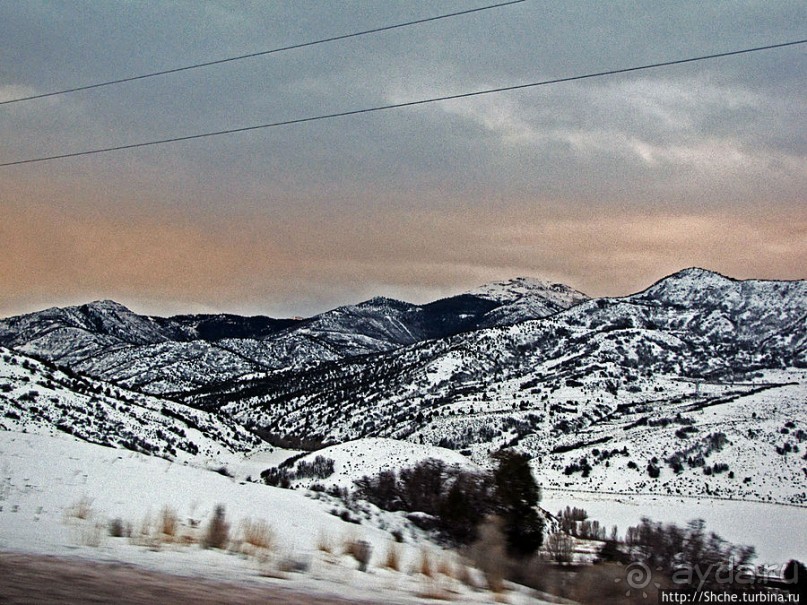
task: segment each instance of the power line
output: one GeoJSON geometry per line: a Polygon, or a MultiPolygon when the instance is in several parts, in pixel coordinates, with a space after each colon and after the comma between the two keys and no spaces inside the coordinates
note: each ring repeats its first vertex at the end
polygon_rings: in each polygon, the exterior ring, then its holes
{"type": "Polygon", "coordinates": [[[432,103],[519,90],[561,83],[609,76],[645,70],[672,66],[769,50],[799,45],[807,43],[807,39],[793,41],[675,60],[559,78],[528,83],[429,98],[405,102],[306,117],[257,125],[169,138],[159,140],[46,156],[0,163],[2,167],[76,157],[205,138],[318,121],[422,105],[432,103]]]}
{"type": "Polygon", "coordinates": [[[0,105],[5,105],[104,87],[165,75],[228,63],[302,48],[354,38],[427,23],[449,18],[456,17],[521,3],[527,0],[511,0],[494,4],[405,22],[337,36],[261,51],[158,71],[56,91],[1,101],[0,105]]]}

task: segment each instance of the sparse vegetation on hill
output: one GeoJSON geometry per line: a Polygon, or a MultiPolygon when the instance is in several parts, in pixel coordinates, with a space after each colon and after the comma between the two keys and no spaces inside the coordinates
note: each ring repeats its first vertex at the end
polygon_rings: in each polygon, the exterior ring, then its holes
{"type": "Polygon", "coordinates": [[[509,552],[512,556],[523,557],[534,553],[542,543],[544,522],[537,508],[541,491],[532,475],[527,457],[514,452],[502,452],[497,455],[498,466],[491,472],[467,472],[434,459],[424,460],[413,467],[394,471],[384,471],[373,477],[366,476],[356,481],[356,495],[386,510],[416,513],[411,519],[425,528],[437,530],[444,538],[455,544],[469,544],[478,538],[478,527],[491,514],[499,516],[509,552]]]}

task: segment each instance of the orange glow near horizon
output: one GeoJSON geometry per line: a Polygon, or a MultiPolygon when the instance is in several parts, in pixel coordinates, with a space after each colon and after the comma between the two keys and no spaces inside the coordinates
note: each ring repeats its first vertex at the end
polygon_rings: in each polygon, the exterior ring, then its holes
{"type": "Polygon", "coordinates": [[[333,213],[285,212],[274,221],[265,214],[234,214],[228,217],[182,215],[175,211],[101,212],[91,207],[70,211],[29,204],[3,206],[0,232],[5,252],[0,259],[0,315],[6,316],[58,304],[82,302],[99,298],[114,298],[143,312],[219,311],[276,314],[308,314],[382,293],[421,303],[488,282],[526,275],[565,283],[592,296],[621,296],[642,289],[663,276],[689,266],[700,266],[738,278],[802,279],[807,265],[807,210],[727,212],[649,212],[638,208],[614,213],[545,203],[490,209],[436,211],[423,209],[333,213]]]}

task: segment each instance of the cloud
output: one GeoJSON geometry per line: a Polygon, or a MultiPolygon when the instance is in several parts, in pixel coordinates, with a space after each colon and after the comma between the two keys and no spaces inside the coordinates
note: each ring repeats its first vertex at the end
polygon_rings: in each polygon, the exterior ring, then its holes
{"type": "MultiPolygon", "coordinates": [[[[312,312],[380,293],[421,301],[495,279],[528,274],[560,280],[593,294],[624,294],[683,266],[699,263],[741,277],[803,277],[804,193],[807,188],[807,146],[802,117],[807,111],[798,49],[785,49],[705,63],[433,104],[177,144],[3,169],[0,196],[0,232],[8,252],[0,262],[0,313],[104,296],[142,302],[143,309],[203,308],[284,314],[312,312]]],[[[598,71],[796,38],[802,2],[666,3],[637,7],[635,2],[534,2],[474,15],[106,89],[5,107],[0,125],[0,159],[8,160],[238,127],[598,71]]],[[[7,59],[0,98],[55,89],[305,41],[435,14],[434,7],[404,3],[345,2],[337,12],[309,2],[110,4],[79,0],[78,6],[0,3],[0,54],[7,59]]],[[[472,6],[457,0],[451,10],[472,6]]]]}

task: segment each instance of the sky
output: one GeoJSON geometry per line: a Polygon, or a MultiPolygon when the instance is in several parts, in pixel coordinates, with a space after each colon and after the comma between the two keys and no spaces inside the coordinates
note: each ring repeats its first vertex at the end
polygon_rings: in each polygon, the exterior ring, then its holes
{"type": "MultiPolygon", "coordinates": [[[[695,265],[738,278],[805,279],[807,268],[807,44],[689,64],[164,145],[0,168],[0,316],[109,298],[142,313],[225,312],[279,316],[308,315],[382,294],[421,303],[494,281],[526,276],[565,283],[592,296],[617,296],[639,291],[667,274],[695,265]]],[[[803,1],[527,1],[419,25],[81,92],[0,106],[0,163],[315,116],[698,56],[807,38],[807,8],[803,1]]],[[[0,101],[327,38],[492,4],[484,0],[372,0],[176,1],[0,0],[0,101]]]]}

